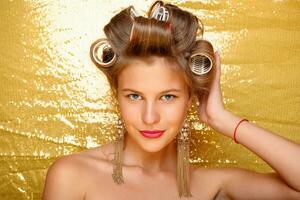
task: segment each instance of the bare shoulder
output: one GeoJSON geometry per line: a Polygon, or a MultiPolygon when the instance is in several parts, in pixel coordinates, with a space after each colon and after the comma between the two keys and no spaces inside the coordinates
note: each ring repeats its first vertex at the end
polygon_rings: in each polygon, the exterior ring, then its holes
{"type": "Polygon", "coordinates": [[[226,193],[224,189],[224,185],[226,185],[227,180],[229,180],[231,176],[241,174],[242,172],[243,171],[237,168],[221,168],[215,167],[213,168],[198,168],[195,172],[195,178],[199,180],[200,184],[204,184],[209,186],[209,188],[214,188],[213,191],[213,199],[216,200],[227,200],[231,199],[226,193]]]}
{"type": "Polygon", "coordinates": [[[68,155],[63,156],[57,159],[49,168],[47,172],[45,184],[43,194],[43,200],[50,200],[54,199],[58,200],[63,199],[65,200],[70,199],[79,200],[84,199],[85,193],[87,189],[90,178],[97,174],[98,178],[102,176],[101,175],[102,169],[107,169],[108,167],[103,165],[108,165],[112,156],[111,155],[113,149],[111,144],[106,144],[99,147],[94,148],[75,153],[68,155]]]}
{"type": "MultiPolygon", "coordinates": [[[[199,178],[203,180],[210,180],[209,182],[212,184],[216,185],[220,185],[225,174],[226,173],[223,168],[207,168],[192,166],[192,176],[195,180],[199,180],[199,178]]],[[[199,183],[203,182],[205,181],[199,181],[199,183]]],[[[205,184],[207,184],[206,182],[205,184]]]]}
{"type": "Polygon", "coordinates": [[[207,168],[192,166],[191,181],[192,185],[191,185],[193,192],[199,194],[197,195],[203,197],[203,193],[209,195],[204,198],[206,199],[225,200],[226,198],[224,194],[223,196],[222,189],[222,185],[224,182],[226,175],[226,171],[221,168],[207,168]]]}
{"type": "Polygon", "coordinates": [[[83,172],[80,170],[82,163],[78,157],[74,155],[68,155],[59,158],[50,166],[47,172],[44,188],[43,195],[43,200],[49,200],[72,199],[77,200],[83,199],[84,194],[82,190],[80,182],[78,182],[83,172]]]}

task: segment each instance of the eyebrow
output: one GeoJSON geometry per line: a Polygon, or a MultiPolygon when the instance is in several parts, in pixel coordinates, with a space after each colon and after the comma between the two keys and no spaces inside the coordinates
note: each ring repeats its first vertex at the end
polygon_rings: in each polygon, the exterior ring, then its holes
{"type": "MultiPolygon", "coordinates": [[[[182,90],[174,88],[172,89],[168,89],[160,92],[159,94],[171,92],[181,92],[182,90]]],[[[120,90],[124,92],[128,91],[137,93],[142,94],[144,93],[137,91],[133,89],[127,88],[123,88],[125,89],[120,90]]]]}

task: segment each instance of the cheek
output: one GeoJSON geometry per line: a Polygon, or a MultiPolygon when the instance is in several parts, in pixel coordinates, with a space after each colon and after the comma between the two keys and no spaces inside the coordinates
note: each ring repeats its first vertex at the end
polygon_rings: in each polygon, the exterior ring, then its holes
{"type": "Polygon", "coordinates": [[[167,106],[164,107],[163,117],[171,123],[175,125],[180,126],[182,122],[183,122],[185,118],[187,113],[187,109],[188,105],[186,101],[178,101],[177,103],[167,106]]]}
{"type": "Polygon", "coordinates": [[[127,124],[132,123],[132,122],[137,120],[138,113],[140,112],[137,105],[135,105],[128,103],[125,99],[121,98],[119,100],[119,104],[120,108],[121,116],[125,124],[127,124]]]}

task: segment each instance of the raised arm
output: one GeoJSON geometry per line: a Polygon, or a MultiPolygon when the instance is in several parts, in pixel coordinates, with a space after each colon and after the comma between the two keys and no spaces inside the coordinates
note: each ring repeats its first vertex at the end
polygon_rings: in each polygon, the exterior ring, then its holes
{"type": "MultiPolygon", "coordinates": [[[[242,145],[246,147],[265,161],[276,171],[289,186],[300,192],[300,145],[284,138],[280,136],[269,131],[257,126],[251,122],[243,121],[238,127],[236,137],[237,141],[242,145]]],[[[233,138],[234,130],[241,118],[225,110],[224,113],[215,118],[212,127],[219,132],[220,132],[229,137],[233,138]]]]}
{"type": "MultiPolygon", "coordinates": [[[[277,173],[263,174],[241,169],[227,169],[224,180],[225,184],[222,192],[235,199],[243,199],[247,198],[254,199],[300,199],[300,145],[271,132],[256,125],[250,121],[243,121],[238,127],[236,133],[236,139],[240,144],[244,146],[267,162],[277,173]],[[251,198],[246,196],[251,194],[251,198]]],[[[198,94],[199,104],[198,111],[199,119],[217,131],[233,139],[235,129],[242,118],[235,115],[224,108],[220,84],[221,70],[220,58],[219,53],[215,53],[216,63],[216,75],[211,87],[208,95],[198,94]]]]}

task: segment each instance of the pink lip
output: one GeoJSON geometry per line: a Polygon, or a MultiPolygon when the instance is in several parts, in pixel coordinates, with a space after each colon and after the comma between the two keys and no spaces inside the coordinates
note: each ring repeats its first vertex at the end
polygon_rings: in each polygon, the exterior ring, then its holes
{"type": "Polygon", "coordinates": [[[150,138],[157,138],[161,136],[164,132],[164,130],[143,130],[139,132],[145,137],[150,138]]]}

